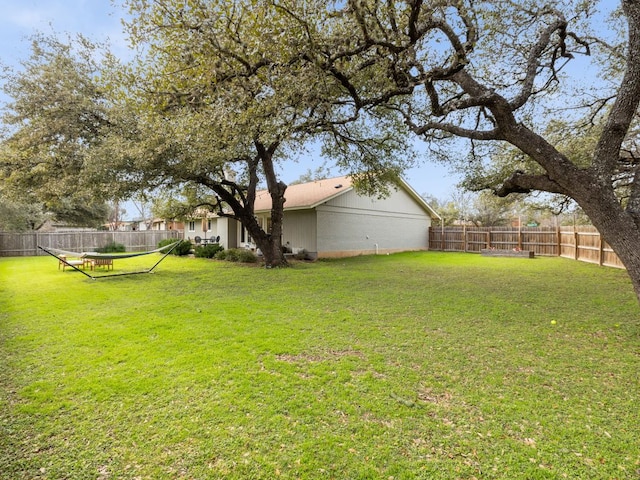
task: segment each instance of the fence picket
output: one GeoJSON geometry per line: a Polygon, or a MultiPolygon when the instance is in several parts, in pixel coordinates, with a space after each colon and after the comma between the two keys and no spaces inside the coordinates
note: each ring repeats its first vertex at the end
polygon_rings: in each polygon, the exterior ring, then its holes
{"type": "Polygon", "coordinates": [[[45,255],[37,247],[38,245],[48,248],[54,248],[78,252],[84,252],[93,251],[111,242],[119,243],[125,245],[126,250],[130,252],[151,250],[157,248],[159,241],[166,239],[177,239],[182,238],[182,232],[177,230],[148,230],[127,232],[119,231],[114,232],[96,231],[50,232],[32,232],[24,233],[0,232],[0,256],[30,256],[45,255]]]}
{"type": "Polygon", "coordinates": [[[537,227],[465,227],[435,227],[429,229],[429,249],[439,251],[479,252],[485,248],[508,249],[519,249],[531,251],[540,256],[558,256],[611,267],[624,268],[622,263],[610,247],[593,227],[561,228],[537,227]]]}

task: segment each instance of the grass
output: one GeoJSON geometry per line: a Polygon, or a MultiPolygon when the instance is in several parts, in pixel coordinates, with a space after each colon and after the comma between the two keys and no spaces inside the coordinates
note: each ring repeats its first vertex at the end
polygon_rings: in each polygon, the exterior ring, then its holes
{"type": "Polygon", "coordinates": [[[556,258],[517,259],[423,252],[296,264],[293,268],[272,270],[200,259],[168,257],[153,274],[91,280],[74,271],[58,272],[54,259],[43,257],[0,259],[0,479],[418,479],[558,479],[635,479],[639,477],[640,310],[625,272],[556,258]]]}

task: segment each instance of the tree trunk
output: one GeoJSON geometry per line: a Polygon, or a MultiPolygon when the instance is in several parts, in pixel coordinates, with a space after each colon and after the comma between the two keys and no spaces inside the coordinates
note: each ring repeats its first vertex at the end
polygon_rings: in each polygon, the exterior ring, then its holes
{"type": "Polygon", "coordinates": [[[640,230],[633,224],[624,226],[616,225],[614,229],[596,225],[603,238],[612,248],[625,267],[630,278],[635,292],[640,303],[640,253],[638,247],[640,244],[640,230]]]}
{"type": "Polygon", "coordinates": [[[622,208],[611,192],[583,198],[576,198],[579,204],[603,238],[613,250],[625,267],[629,276],[639,302],[640,302],[640,228],[632,216],[622,208]],[[609,198],[608,202],[604,202],[603,198],[609,198]]]}
{"type": "Polygon", "coordinates": [[[278,182],[270,187],[270,193],[272,201],[271,218],[271,227],[268,233],[269,241],[267,247],[269,251],[268,256],[263,249],[263,253],[265,260],[265,264],[268,268],[272,267],[287,266],[288,264],[282,246],[282,230],[284,214],[284,205],[285,201],[284,194],[287,186],[282,182],[278,182]]]}
{"type": "Polygon", "coordinates": [[[284,195],[287,185],[277,180],[273,164],[273,155],[279,144],[277,141],[267,147],[257,140],[253,142],[256,148],[257,156],[253,158],[246,158],[249,184],[244,188],[228,179],[222,182],[214,181],[205,176],[199,176],[188,179],[212,189],[220,199],[226,203],[233,211],[232,217],[238,220],[248,232],[263,255],[265,266],[269,268],[273,267],[288,266],[282,247],[282,226],[284,214],[283,212],[285,200],[284,195]],[[272,202],[271,215],[271,224],[268,231],[260,226],[254,212],[254,207],[258,182],[258,163],[261,163],[272,202]],[[243,191],[247,193],[243,195],[243,191]]]}
{"type": "Polygon", "coordinates": [[[255,237],[256,243],[262,251],[267,268],[284,266],[288,265],[287,261],[282,248],[282,227],[284,215],[284,204],[286,200],[284,196],[287,186],[284,182],[279,181],[276,174],[273,163],[273,157],[274,153],[279,146],[279,142],[273,142],[267,147],[258,140],[255,140],[254,143],[260,159],[272,205],[270,214],[271,224],[269,229],[263,237],[255,237]],[[263,242],[262,245],[257,242],[263,242]]]}
{"type": "Polygon", "coordinates": [[[243,209],[235,215],[249,234],[262,254],[265,265],[267,268],[283,266],[287,265],[286,259],[282,250],[281,242],[281,238],[265,231],[260,225],[250,209],[243,209]]]}

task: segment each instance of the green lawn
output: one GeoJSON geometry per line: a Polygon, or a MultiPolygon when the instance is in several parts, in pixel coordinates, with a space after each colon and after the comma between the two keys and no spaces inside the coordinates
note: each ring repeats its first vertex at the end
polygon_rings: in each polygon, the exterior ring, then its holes
{"type": "Polygon", "coordinates": [[[201,259],[169,257],[151,274],[91,280],[74,271],[60,272],[51,257],[0,259],[0,478],[5,479],[462,479],[638,479],[640,474],[640,310],[625,272],[556,258],[517,259],[425,252],[294,264],[293,268],[272,270],[201,259]]]}

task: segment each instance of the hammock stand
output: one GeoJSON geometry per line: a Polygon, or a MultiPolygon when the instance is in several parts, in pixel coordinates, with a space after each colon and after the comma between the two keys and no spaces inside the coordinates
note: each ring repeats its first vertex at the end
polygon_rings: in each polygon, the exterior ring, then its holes
{"type": "Polygon", "coordinates": [[[38,245],[37,247],[41,250],[57,259],[61,262],[93,280],[100,278],[118,276],[132,275],[146,273],[152,273],[156,266],[160,264],[183,240],[178,241],[151,251],[141,252],[135,252],[119,254],[83,253],[72,252],[63,250],[43,247],[38,245]],[[100,259],[113,260],[129,258],[146,255],[158,252],[168,249],[160,259],[150,268],[145,270],[130,272],[115,273],[106,275],[94,276],[79,268],[58,255],[67,255],[84,259],[100,259]],[[55,250],[58,254],[54,253],[55,250]]]}

